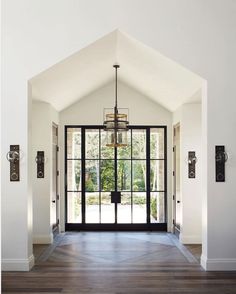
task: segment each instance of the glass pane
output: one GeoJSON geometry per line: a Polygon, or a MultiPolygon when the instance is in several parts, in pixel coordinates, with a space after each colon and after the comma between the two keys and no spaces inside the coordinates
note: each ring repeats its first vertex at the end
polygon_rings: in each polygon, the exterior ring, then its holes
{"type": "Polygon", "coordinates": [[[69,192],[67,194],[67,222],[70,223],[80,223],[82,222],[81,207],[81,193],[77,193],[69,192]]]}
{"type": "Polygon", "coordinates": [[[133,193],[133,223],[146,223],[147,219],[146,214],[146,193],[133,193]]]}
{"type": "Polygon", "coordinates": [[[150,130],[150,155],[151,159],[164,159],[164,128],[154,128],[150,130]]]}
{"type": "Polygon", "coordinates": [[[86,159],[95,159],[99,158],[99,130],[94,130],[90,129],[92,130],[86,130],[85,137],[86,135],[86,140],[85,138],[86,144],[85,148],[86,152],[86,159]]]}
{"type": "Polygon", "coordinates": [[[85,165],[86,174],[85,177],[85,190],[88,191],[92,192],[93,191],[98,191],[99,189],[99,160],[86,160],[85,165]]]}
{"type": "Polygon", "coordinates": [[[133,129],[132,132],[132,158],[137,159],[145,159],[146,157],[146,130],[139,130],[133,129]]]}
{"type": "Polygon", "coordinates": [[[132,163],[132,171],[133,191],[146,191],[146,161],[144,160],[133,160],[132,163]]]}
{"type": "Polygon", "coordinates": [[[101,160],[101,190],[109,192],[109,191],[113,191],[115,190],[114,173],[114,160],[101,160]]]}
{"type": "Polygon", "coordinates": [[[110,193],[101,193],[101,223],[114,223],[115,221],[115,212],[114,203],[111,203],[111,198],[110,193]]]}
{"type": "Polygon", "coordinates": [[[151,166],[150,164],[151,169],[150,173],[151,175],[151,179],[150,185],[151,191],[163,191],[165,190],[164,181],[165,166],[164,165],[165,161],[163,160],[151,160],[151,166]]]}
{"type": "Polygon", "coordinates": [[[165,221],[165,203],[164,198],[165,200],[164,193],[162,192],[153,192],[151,193],[150,206],[150,219],[151,223],[164,223],[165,221]]]}
{"type": "Polygon", "coordinates": [[[67,190],[70,191],[81,191],[81,161],[79,160],[67,160],[67,190]]]}
{"type": "Polygon", "coordinates": [[[86,217],[85,222],[88,223],[99,223],[99,192],[91,193],[87,193],[89,192],[85,193],[86,205],[86,214],[85,212],[86,217]]]}
{"type": "Polygon", "coordinates": [[[118,187],[118,191],[130,191],[131,189],[131,161],[129,160],[119,160],[117,161],[118,171],[117,175],[118,179],[118,184],[117,182],[118,187]]]}
{"type": "Polygon", "coordinates": [[[104,159],[114,159],[114,148],[112,147],[108,147],[106,146],[107,140],[106,138],[107,132],[103,130],[101,130],[101,158],[104,159]]]}
{"type": "Polygon", "coordinates": [[[131,222],[131,193],[124,192],[122,193],[121,194],[121,203],[118,204],[117,213],[117,222],[120,223],[125,223],[130,224],[131,222]]]}
{"type": "Polygon", "coordinates": [[[125,147],[121,147],[117,148],[117,158],[120,159],[130,159],[131,157],[131,131],[130,129],[127,133],[127,146],[125,147]]]}
{"type": "Polygon", "coordinates": [[[67,158],[70,159],[77,159],[81,158],[81,129],[79,128],[67,128],[67,158]]]}

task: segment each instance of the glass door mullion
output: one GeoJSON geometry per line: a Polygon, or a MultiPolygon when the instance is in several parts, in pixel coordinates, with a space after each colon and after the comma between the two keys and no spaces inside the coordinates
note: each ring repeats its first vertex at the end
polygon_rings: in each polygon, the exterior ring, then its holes
{"type": "Polygon", "coordinates": [[[132,156],[132,136],[133,132],[132,129],[130,129],[131,133],[130,141],[131,147],[131,151],[129,152],[131,152],[130,156],[131,166],[131,181],[130,185],[132,186],[130,186],[131,194],[131,223],[133,223],[133,171],[132,156]]]}
{"type": "Polygon", "coordinates": [[[150,224],[150,174],[151,176],[150,169],[150,128],[147,128],[146,131],[146,201],[147,219],[147,224],[150,224]]]}
{"type": "MultiPolygon", "coordinates": [[[[114,183],[115,185],[115,192],[117,192],[118,185],[117,181],[118,183],[118,180],[117,173],[118,175],[117,167],[118,169],[117,162],[117,147],[115,147],[114,157],[114,161],[115,179],[114,183]]],[[[114,206],[115,212],[115,224],[117,224],[117,214],[118,208],[117,210],[118,206],[116,202],[114,206]]]]}
{"type": "Polygon", "coordinates": [[[82,182],[81,180],[82,190],[82,195],[81,193],[82,199],[82,224],[85,224],[85,215],[86,213],[85,206],[86,208],[85,189],[86,191],[85,186],[86,177],[85,168],[85,147],[86,141],[85,143],[86,138],[85,133],[85,128],[81,128],[81,159],[82,157],[81,166],[81,176],[82,182]]]}
{"type": "Polygon", "coordinates": [[[101,129],[99,129],[99,222],[101,225],[101,129]]]}

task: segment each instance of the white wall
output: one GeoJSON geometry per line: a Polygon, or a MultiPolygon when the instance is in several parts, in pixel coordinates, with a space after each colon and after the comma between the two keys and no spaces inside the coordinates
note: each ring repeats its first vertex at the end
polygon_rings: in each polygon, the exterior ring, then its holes
{"type": "Polygon", "coordinates": [[[32,105],[32,161],[33,205],[33,244],[45,244],[52,243],[53,239],[51,218],[52,208],[52,193],[51,195],[52,187],[52,124],[54,123],[58,124],[59,120],[59,116],[55,109],[48,103],[34,101],[32,105]],[[37,151],[44,151],[46,159],[45,166],[45,174],[44,178],[37,178],[37,167],[35,159],[37,151]]]}
{"type": "MultiPolygon", "coordinates": [[[[118,85],[118,107],[129,108],[129,121],[131,125],[166,125],[167,127],[168,162],[168,177],[167,181],[168,185],[168,230],[171,231],[171,214],[172,208],[171,197],[172,175],[171,177],[172,155],[171,151],[172,129],[172,113],[143,95],[124,84],[119,82],[118,85]]],[[[103,107],[111,108],[114,107],[114,83],[111,83],[100,89],[76,103],[71,106],[60,113],[60,128],[59,135],[61,154],[60,152],[61,164],[60,180],[61,186],[61,224],[64,224],[64,155],[64,125],[103,125],[103,107]]]]}
{"type": "Polygon", "coordinates": [[[236,185],[235,177],[236,171],[236,140],[234,127],[236,123],[235,111],[236,107],[235,59],[236,43],[236,2],[231,0],[179,0],[178,2],[170,0],[137,0],[134,7],[134,0],[122,0],[118,1],[104,0],[97,1],[87,0],[54,0],[48,1],[44,0],[2,0],[2,98],[2,156],[1,164],[2,172],[2,248],[3,268],[24,270],[29,268],[33,263],[31,240],[32,228],[30,207],[31,197],[30,187],[31,183],[29,162],[31,166],[30,149],[30,135],[29,131],[30,119],[27,82],[32,77],[116,28],[120,28],[135,38],[181,64],[207,80],[207,88],[205,88],[202,102],[203,132],[203,246],[202,264],[205,269],[224,270],[236,269],[236,233],[235,229],[236,185]],[[21,182],[12,184],[9,179],[9,165],[5,157],[10,144],[20,144],[24,157],[21,161],[21,182]],[[216,183],[214,177],[215,160],[213,147],[217,144],[223,144],[232,157],[226,165],[226,183],[216,183]]]}
{"type": "Polygon", "coordinates": [[[202,167],[202,140],[201,117],[201,103],[185,104],[173,114],[173,124],[180,123],[180,167],[181,173],[180,177],[181,201],[181,216],[182,214],[180,237],[180,241],[185,244],[197,244],[201,243],[202,237],[202,167]],[[195,151],[197,159],[196,168],[196,177],[193,179],[188,178],[188,165],[187,160],[189,151],[195,151]]]}
{"type": "Polygon", "coordinates": [[[190,179],[187,177],[188,173],[188,164],[183,164],[182,177],[185,177],[186,180],[183,186],[183,229],[180,236],[180,240],[184,243],[198,244],[202,242],[202,143],[201,104],[184,104],[182,111],[182,133],[184,140],[182,145],[183,151],[183,155],[185,158],[185,162],[188,155],[188,151],[195,151],[197,159],[196,168],[196,175],[195,179],[190,179]]]}

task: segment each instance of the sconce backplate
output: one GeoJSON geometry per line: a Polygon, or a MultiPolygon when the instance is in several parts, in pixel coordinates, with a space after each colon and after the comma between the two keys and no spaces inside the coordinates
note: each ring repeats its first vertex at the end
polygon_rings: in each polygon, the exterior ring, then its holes
{"type": "Polygon", "coordinates": [[[44,151],[37,151],[37,158],[36,156],[37,160],[37,178],[44,178],[44,163],[45,159],[44,155],[44,151]]]}
{"type": "Polygon", "coordinates": [[[196,176],[196,158],[195,151],[189,151],[188,154],[188,177],[191,178],[195,178],[196,176]]]}
{"type": "Polygon", "coordinates": [[[225,165],[226,159],[225,146],[221,146],[217,145],[216,147],[215,145],[215,169],[216,175],[215,173],[216,181],[217,182],[225,182],[225,165]]]}
{"type": "MultiPolygon", "coordinates": [[[[20,159],[19,157],[15,159],[10,161],[10,181],[20,181],[20,170],[19,163],[20,159]]],[[[16,155],[18,152],[18,157],[20,153],[19,146],[20,145],[10,145],[10,153],[12,153],[16,152],[16,155]]]]}

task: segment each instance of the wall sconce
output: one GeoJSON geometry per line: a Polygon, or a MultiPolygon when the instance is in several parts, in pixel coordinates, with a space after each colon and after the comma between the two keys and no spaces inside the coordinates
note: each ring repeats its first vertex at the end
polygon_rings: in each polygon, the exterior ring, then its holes
{"type": "Polygon", "coordinates": [[[6,157],[7,159],[10,163],[10,181],[20,181],[20,168],[19,164],[20,158],[20,154],[19,145],[10,145],[10,150],[7,154],[6,157]]]}
{"type": "Polygon", "coordinates": [[[225,146],[221,146],[217,145],[216,147],[215,145],[215,164],[216,170],[215,168],[216,174],[215,173],[216,181],[217,182],[225,182],[225,163],[226,163],[228,159],[228,155],[225,151],[225,146]]]}
{"type": "Polygon", "coordinates": [[[44,178],[44,164],[46,160],[45,156],[44,155],[44,151],[37,151],[37,156],[35,157],[35,161],[37,164],[37,178],[44,178]]]}
{"type": "Polygon", "coordinates": [[[189,151],[188,154],[188,178],[195,178],[196,176],[196,169],[195,165],[196,167],[197,158],[195,152],[196,151],[189,151]]]}

